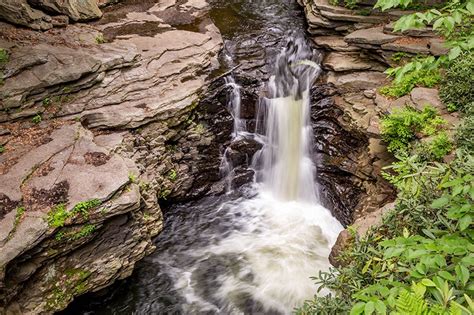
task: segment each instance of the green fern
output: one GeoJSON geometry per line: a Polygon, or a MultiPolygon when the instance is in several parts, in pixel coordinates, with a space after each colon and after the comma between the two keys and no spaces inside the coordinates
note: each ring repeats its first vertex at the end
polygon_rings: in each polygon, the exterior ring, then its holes
{"type": "Polygon", "coordinates": [[[404,315],[408,314],[413,315],[428,315],[433,314],[429,310],[427,304],[424,299],[420,296],[410,292],[406,290],[401,291],[397,300],[396,301],[396,314],[404,315]]]}

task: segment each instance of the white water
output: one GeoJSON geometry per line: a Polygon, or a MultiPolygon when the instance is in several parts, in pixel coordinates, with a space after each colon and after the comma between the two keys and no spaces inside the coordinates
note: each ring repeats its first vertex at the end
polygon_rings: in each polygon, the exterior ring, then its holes
{"type": "MultiPolygon", "coordinates": [[[[275,74],[268,84],[268,98],[262,99],[258,113],[264,117],[264,125],[259,127],[266,133],[252,135],[265,143],[262,150],[256,154],[255,163],[264,163],[258,178],[263,178],[263,182],[253,184],[259,195],[251,199],[222,205],[238,222],[241,227],[215,244],[196,250],[192,254],[199,262],[211,260],[215,257],[233,257],[234,264],[225,272],[218,275],[212,301],[201,298],[195,288],[200,286],[192,281],[192,274],[197,271],[197,266],[189,270],[175,270],[177,287],[187,299],[186,312],[191,314],[209,311],[225,314],[243,314],[241,306],[249,301],[261,307],[263,312],[289,314],[293,309],[314,296],[317,289],[311,277],[329,268],[328,255],[342,227],[329,211],[319,204],[315,182],[315,167],[310,157],[312,132],[309,122],[309,88],[319,74],[319,68],[301,64],[297,61],[313,58],[313,52],[308,48],[303,40],[299,39],[290,42],[278,57],[275,74]]],[[[239,117],[240,106],[239,87],[232,78],[226,82],[234,88],[231,98],[235,122],[234,138],[248,134],[239,117]]]]}

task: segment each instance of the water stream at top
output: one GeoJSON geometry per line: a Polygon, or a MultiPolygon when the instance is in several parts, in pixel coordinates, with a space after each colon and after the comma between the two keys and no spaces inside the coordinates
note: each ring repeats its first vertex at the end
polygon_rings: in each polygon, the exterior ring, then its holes
{"type": "MultiPolygon", "coordinates": [[[[329,267],[328,256],[342,225],[319,202],[315,180],[315,166],[310,157],[312,129],[309,123],[309,88],[320,72],[317,62],[318,56],[307,44],[303,37],[296,36],[292,13],[299,9],[291,0],[240,0],[231,2],[230,7],[237,6],[239,14],[247,10],[253,12],[246,17],[261,14],[266,20],[257,28],[253,19],[247,23],[263,37],[277,34],[281,40],[277,41],[274,37],[261,42],[266,44],[262,49],[270,55],[274,51],[269,79],[265,84],[265,95],[259,101],[256,131],[250,130],[240,116],[240,88],[232,77],[227,78],[226,84],[232,87],[229,102],[235,120],[233,137],[252,137],[263,144],[262,149],[254,155],[253,164],[256,170],[256,181],[236,197],[233,193],[205,198],[196,202],[173,207],[166,213],[164,231],[156,238],[157,251],[142,261],[132,277],[103,299],[82,304],[80,313],[97,314],[290,314],[292,310],[314,295],[318,288],[310,278],[329,267]]],[[[241,45],[261,45],[253,34],[242,33],[241,45]]],[[[233,64],[241,62],[235,43],[229,40],[225,43],[230,49],[233,64]]],[[[224,160],[222,165],[230,175],[233,167],[224,160]]],[[[213,11],[221,14],[230,8],[224,6],[213,11]]],[[[222,34],[232,39],[237,35],[230,32],[222,34]]],[[[300,24],[299,30],[302,35],[304,26],[300,24]]],[[[227,18],[228,23],[233,24],[232,19],[227,18]]]]}

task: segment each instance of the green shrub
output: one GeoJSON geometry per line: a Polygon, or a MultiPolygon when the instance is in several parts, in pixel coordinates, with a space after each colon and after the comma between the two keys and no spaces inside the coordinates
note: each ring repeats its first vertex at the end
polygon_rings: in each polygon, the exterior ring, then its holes
{"type": "Polygon", "coordinates": [[[300,314],[325,314],[325,310],[334,310],[331,314],[347,314],[346,305],[351,305],[350,314],[473,314],[474,306],[470,298],[474,293],[474,279],[471,275],[474,265],[474,236],[471,229],[474,216],[474,157],[465,151],[458,151],[456,159],[449,164],[421,162],[412,157],[402,158],[393,169],[397,171],[393,182],[399,191],[396,208],[384,217],[382,225],[371,230],[362,239],[355,235],[352,242],[339,257],[339,260],[345,262],[345,266],[326,272],[321,272],[317,278],[319,284],[333,292],[334,298],[316,297],[299,310],[300,314]],[[335,310],[338,305],[342,306],[335,310]]]}
{"type": "Polygon", "coordinates": [[[472,53],[467,53],[449,63],[446,70],[445,75],[440,85],[440,97],[447,106],[449,110],[458,110],[465,111],[469,108],[474,107],[474,54],[472,53]]]}
{"type": "Polygon", "coordinates": [[[51,209],[48,213],[47,220],[49,226],[54,228],[63,227],[68,219],[73,217],[78,214],[81,214],[86,220],[89,215],[89,210],[98,206],[102,203],[99,199],[92,199],[87,201],[81,202],[75,205],[71,211],[68,211],[65,205],[61,204],[57,205],[51,209]]]}
{"type": "Polygon", "coordinates": [[[433,107],[427,106],[422,111],[418,111],[410,107],[406,107],[402,109],[396,109],[389,115],[382,118],[381,126],[382,138],[388,145],[388,151],[396,153],[400,151],[407,151],[409,146],[410,142],[417,138],[417,134],[428,136],[433,135],[446,123],[442,118],[438,116],[436,111],[433,107]]]}
{"type": "Polygon", "coordinates": [[[465,149],[470,152],[474,152],[474,114],[469,114],[464,118],[462,122],[458,127],[456,131],[456,137],[457,146],[465,149]]]}
{"type": "Polygon", "coordinates": [[[47,221],[49,226],[55,228],[64,226],[66,220],[70,217],[70,213],[67,210],[65,205],[63,204],[59,204],[52,208],[48,213],[47,221]]]}
{"type": "Polygon", "coordinates": [[[36,115],[32,118],[32,122],[36,124],[40,123],[42,121],[42,117],[38,114],[36,115]]]}
{"type": "Polygon", "coordinates": [[[381,94],[395,98],[398,98],[408,94],[416,87],[433,87],[441,81],[441,77],[438,69],[432,69],[426,70],[414,71],[405,75],[398,81],[394,81],[389,85],[383,87],[379,90],[381,94]]]}

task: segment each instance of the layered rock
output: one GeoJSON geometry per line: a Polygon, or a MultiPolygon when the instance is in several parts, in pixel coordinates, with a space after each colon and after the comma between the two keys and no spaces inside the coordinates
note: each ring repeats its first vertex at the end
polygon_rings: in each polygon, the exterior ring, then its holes
{"type": "MultiPolygon", "coordinates": [[[[302,0],[313,41],[324,55],[322,64],[327,71],[325,77],[322,81],[326,84],[313,91],[313,126],[317,132],[323,136],[322,140],[316,139],[316,150],[322,158],[318,176],[321,183],[326,201],[333,208],[338,219],[346,225],[353,224],[361,237],[370,226],[380,223],[381,217],[391,206],[383,207],[394,199],[394,191],[381,175],[382,168],[393,162],[393,156],[388,153],[380,133],[380,118],[398,108],[408,106],[420,109],[427,105],[434,106],[438,111],[453,127],[458,117],[448,113],[441,103],[436,89],[417,87],[410,94],[397,99],[388,98],[379,93],[379,88],[390,83],[383,71],[390,66],[398,66],[413,55],[432,55],[437,56],[447,52],[442,39],[437,37],[432,30],[428,28],[397,33],[393,32],[393,21],[403,15],[412,12],[394,10],[383,12],[372,9],[373,1],[361,2],[355,10],[329,4],[326,0],[302,0]]],[[[331,255],[331,261],[337,265],[336,255],[345,245],[349,238],[349,233],[343,230],[331,255]]]]}
{"type": "MultiPolygon", "coordinates": [[[[161,204],[222,192],[226,186],[219,182],[220,156],[229,143],[233,117],[227,112],[224,79],[213,80],[206,97],[200,96],[209,86],[209,73],[218,66],[217,55],[222,46],[221,36],[207,15],[207,3],[199,1],[169,1],[141,6],[134,11],[126,5],[120,10],[106,9],[104,19],[94,25],[75,24],[45,34],[4,25],[1,46],[8,49],[8,61],[0,70],[3,82],[0,86],[0,143],[4,152],[0,155],[0,178],[5,182],[0,191],[0,313],[50,313],[65,308],[73,298],[86,292],[99,290],[131,274],[136,262],[154,249],[152,239],[162,228],[161,204]],[[181,19],[168,18],[179,14],[181,19]]],[[[54,12],[55,1],[36,1],[38,6],[48,4],[54,12]]]]}

